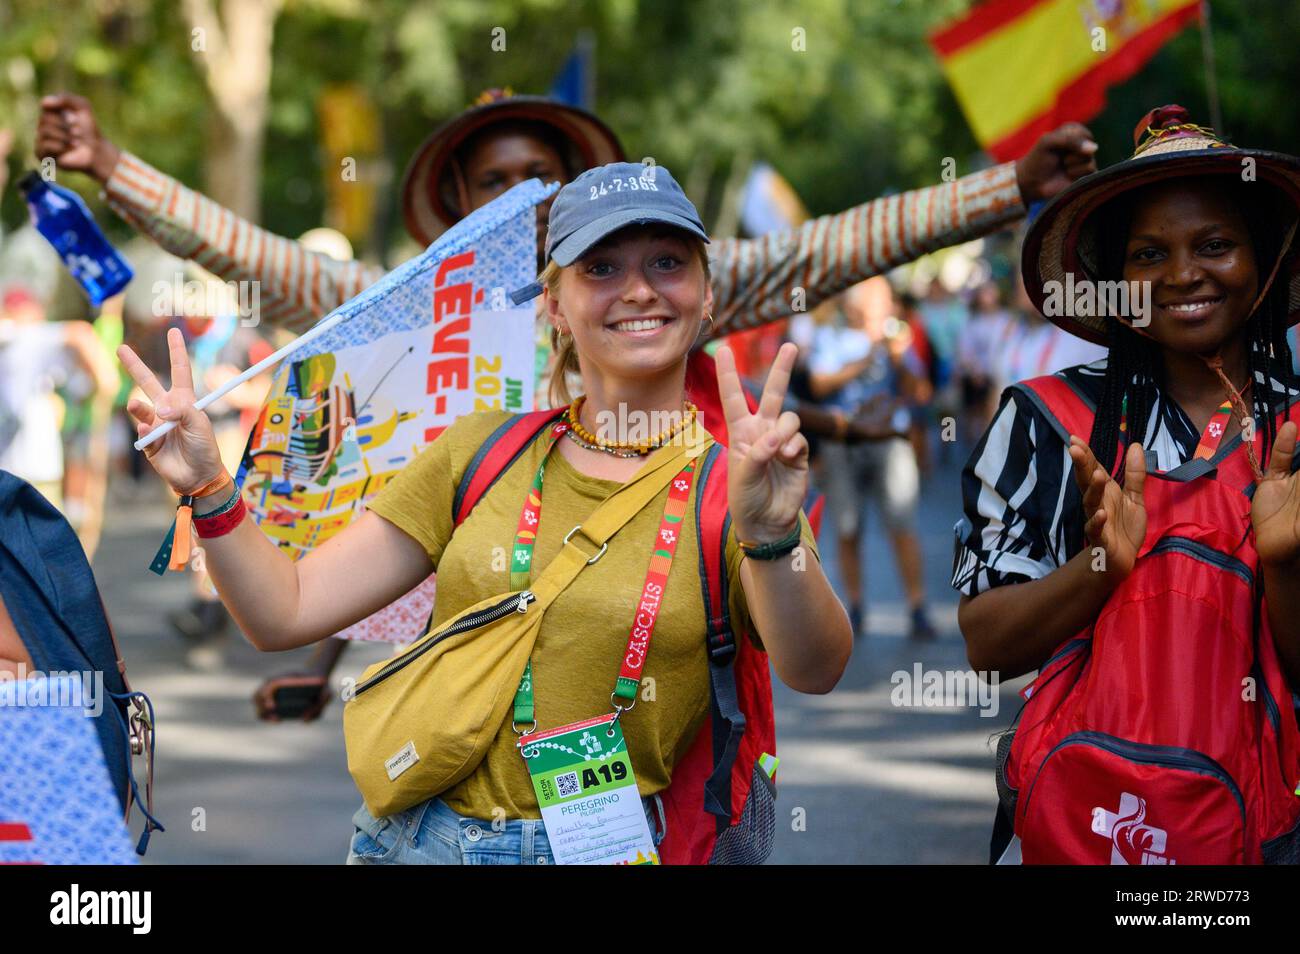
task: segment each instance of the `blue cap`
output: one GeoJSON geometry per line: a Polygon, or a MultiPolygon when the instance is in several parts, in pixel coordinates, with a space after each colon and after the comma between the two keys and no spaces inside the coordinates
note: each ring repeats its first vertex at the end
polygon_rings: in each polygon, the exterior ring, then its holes
{"type": "Polygon", "coordinates": [[[589,249],[610,234],[629,225],[659,223],[684,229],[707,243],[708,237],[696,209],[666,167],[624,162],[617,162],[586,170],[560,190],[550,209],[548,233],[545,249],[548,260],[553,259],[562,267],[570,265],[589,249]]]}
{"type": "MultiPolygon", "coordinates": [[[[570,265],[607,236],[629,225],[661,224],[684,230],[707,243],[708,237],[695,207],[667,169],[662,166],[624,162],[616,162],[586,170],[559,191],[551,206],[545,250],[546,259],[564,267],[570,265]]],[[[541,286],[535,283],[511,294],[516,304],[540,294],[541,286]]]]}

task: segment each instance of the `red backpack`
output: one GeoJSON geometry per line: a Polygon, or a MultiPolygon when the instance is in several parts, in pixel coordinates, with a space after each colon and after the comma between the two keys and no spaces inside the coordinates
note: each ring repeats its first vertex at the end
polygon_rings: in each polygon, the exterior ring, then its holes
{"type": "MultiPolygon", "coordinates": [[[[1141,864],[1220,864],[1293,863],[1300,859],[1300,800],[1294,792],[1300,777],[1300,737],[1293,705],[1268,626],[1250,517],[1254,479],[1239,435],[1208,459],[1193,459],[1165,474],[1149,469],[1144,491],[1149,526],[1134,569],[1109,599],[1092,625],[1057,648],[1028,688],[1015,732],[999,745],[998,790],[1020,842],[1024,863],[1141,864]]],[[[1090,434],[1095,408],[1062,375],[1051,375],[1016,384],[1017,391],[1035,404],[1061,437],[1090,434]]]]}
{"type": "MultiPolygon", "coordinates": [[[[724,446],[715,442],[700,462],[695,497],[701,583],[706,605],[707,631],[701,647],[708,660],[711,686],[710,715],[684,757],[674,767],[671,785],[661,794],[667,831],[659,850],[665,864],[759,864],[770,854],[775,830],[775,785],[758,761],[764,753],[775,754],[773,703],[767,655],[731,629],[724,545],[731,521],[727,507],[727,458],[724,446]]],[[[457,527],[487,490],[566,407],[514,415],[493,432],[472,459],[457,488],[453,508],[457,527]]],[[[714,432],[707,415],[706,428],[714,432]]]]}

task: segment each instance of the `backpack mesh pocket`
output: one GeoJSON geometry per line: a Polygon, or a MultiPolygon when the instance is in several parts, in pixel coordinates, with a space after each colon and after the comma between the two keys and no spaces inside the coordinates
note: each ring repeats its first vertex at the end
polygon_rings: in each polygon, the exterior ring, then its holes
{"type": "Polygon", "coordinates": [[[995,781],[1000,806],[1008,819],[1014,819],[1017,799],[1017,791],[1011,787],[1006,777],[1006,767],[1015,735],[1014,728],[1003,733],[999,738],[996,750],[995,781]]]}
{"type": "Polygon", "coordinates": [[[751,787],[739,821],[718,835],[709,863],[713,865],[756,865],[764,863],[770,855],[774,844],[776,787],[774,782],[756,761],[754,766],[751,787]]]}
{"type": "Polygon", "coordinates": [[[1264,842],[1261,847],[1264,865],[1295,865],[1300,864],[1300,819],[1291,830],[1279,836],[1264,842]]]}

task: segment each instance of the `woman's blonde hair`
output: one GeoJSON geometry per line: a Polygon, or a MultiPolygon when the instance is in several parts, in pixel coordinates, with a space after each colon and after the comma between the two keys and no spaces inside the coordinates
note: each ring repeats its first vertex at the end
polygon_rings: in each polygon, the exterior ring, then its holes
{"type": "MultiPolygon", "coordinates": [[[[577,352],[572,334],[561,336],[553,323],[550,330],[551,344],[555,357],[548,389],[549,398],[552,408],[569,404],[572,400],[567,381],[567,375],[571,372],[575,374],[580,371],[577,352]]],[[[562,268],[553,260],[549,260],[541,274],[539,280],[552,297],[558,297],[562,268]]],[[[711,283],[711,274],[705,243],[693,236],[685,236],[701,263],[706,284],[711,283]]]]}

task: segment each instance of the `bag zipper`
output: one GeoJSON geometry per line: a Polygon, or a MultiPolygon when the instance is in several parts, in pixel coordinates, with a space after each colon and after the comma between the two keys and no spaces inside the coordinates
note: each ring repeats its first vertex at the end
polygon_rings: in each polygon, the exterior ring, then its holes
{"type": "MultiPolygon", "coordinates": [[[[1200,752],[1184,748],[1131,742],[1098,732],[1085,730],[1071,734],[1056,745],[1043,760],[1034,781],[1035,785],[1048,761],[1061,749],[1074,744],[1088,744],[1135,762],[1181,769],[1217,779],[1226,786],[1238,804],[1243,833],[1247,827],[1244,799],[1235,781],[1216,761],[1200,752]]],[[[1024,814],[1028,815],[1034,785],[1030,786],[1024,814]]]]}
{"type": "Polygon", "coordinates": [[[1051,667],[1054,663],[1068,655],[1077,651],[1085,643],[1089,641],[1089,637],[1075,637],[1070,640],[1056,653],[1045,662],[1042,665],[1039,670],[1040,675],[1051,667]]]}
{"type": "Polygon", "coordinates": [[[512,612],[525,613],[530,603],[536,600],[536,595],[531,590],[524,590],[492,606],[458,620],[436,635],[429,639],[421,646],[393,660],[371,678],[355,688],[353,698],[395,673],[448,637],[474,629],[508,616],[512,612]]]}
{"type": "Polygon", "coordinates": [[[1262,696],[1265,704],[1267,716],[1275,732],[1280,732],[1280,710],[1266,682],[1262,668],[1257,658],[1252,666],[1251,675],[1255,680],[1255,684],[1262,696]]]}
{"type": "Polygon", "coordinates": [[[1033,680],[1021,691],[1021,695],[1026,705],[1036,693],[1068,669],[1068,666],[1063,666],[1048,675],[1045,682],[1043,676],[1049,672],[1054,664],[1067,657],[1078,653],[1087,647],[1091,641],[1091,637],[1075,637],[1070,640],[1057,652],[1042,664],[1033,680]]]}
{"type": "MultiPolygon", "coordinates": [[[[1034,679],[1024,690],[1031,698],[1040,687],[1039,683],[1045,673],[1057,662],[1084,649],[1091,642],[1090,637],[1074,637],[1063,645],[1060,650],[1043,663],[1034,679]]],[[[1019,789],[1011,785],[1005,771],[1011,755],[1009,749],[1006,758],[997,763],[995,770],[1000,780],[1007,790],[1018,799],[1019,789]]],[[[1067,667],[1063,666],[1049,676],[1043,687],[1066,671],[1067,667]]],[[[1017,713],[1012,734],[1018,726],[1020,714],[1017,713]]],[[[1027,696],[1024,706],[1029,704],[1030,700],[1027,696]]]]}
{"type": "Polygon", "coordinates": [[[1250,586],[1254,585],[1253,572],[1245,562],[1190,538],[1175,536],[1161,538],[1151,549],[1150,553],[1177,552],[1205,562],[1215,567],[1235,574],[1250,586]]]}

